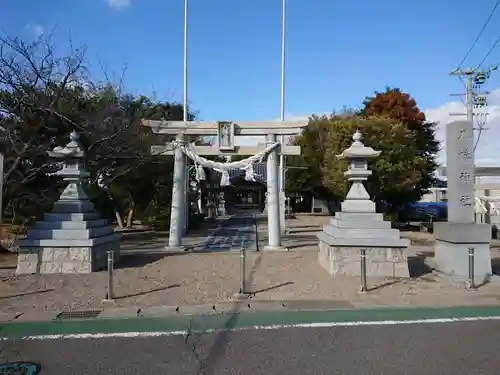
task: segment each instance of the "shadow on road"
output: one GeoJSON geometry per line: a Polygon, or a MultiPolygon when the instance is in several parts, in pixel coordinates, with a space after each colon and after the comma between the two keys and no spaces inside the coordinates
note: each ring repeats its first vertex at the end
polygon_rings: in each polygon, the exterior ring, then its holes
{"type": "Polygon", "coordinates": [[[119,261],[115,264],[115,269],[134,268],[138,268],[146,266],[148,264],[153,263],[162,259],[169,255],[164,253],[162,254],[154,254],[142,253],[144,254],[136,253],[122,253],[119,261]]]}
{"type": "Polygon", "coordinates": [[[500,258],[496,257],[497,258],[492,258],[491,262],[492,264],[492,273],[497,276],[500,275],[500,258]]]}
{"type": "MultiPolygon", "coordinates": [[[[34,291],[22,293],[8,295],[4,296],[0,296],[0,300],[12,298],[20,297],[37,294],[42,294],[55,291],[55,289],[51,288],[49,289],[47,289],[34,291]]],[[[1,375],[1,371],[0,373],[1,375]]]]}
{"type": "Polygon", "coordinates": [[[280,284],[265,288],[252,292],[252,296],[253,294],[254,296],[260,293],[263,293],[269,291],[278,289],[285,286],[292,285],[294,284],[294,282],[288,281],[289,282],[280,283],[280,284]]]}
{"type": "Polygon", "coordinates": [[[373,291],[387,287],[398,284],[406,280],[407,279],[401,278],[396,279],[387,281],[386,281],[368,288],[367,291],[373,291]]]}
{"type": "Polygon", "coordinates": [[[290,229],[289,234],[304,233],[315,233],[321,231],[321,227],[317,226],[315,227],[311,227],[299,229],[294,228],[296,227],[290,229]]]}
{"type": "Polygon", "coordinates": [[[173,284],[171,285],[162,287],[154,288],[150,290],[134,293],[128,294],[126,295],[113,297],[118,300],[123,299],[145,295],[151,293],[162,291],[174,288],[180,287],[180,284],[173,284]]]}
{"type": "Polygon", "coordinates": [[[409,273],[411,278],[417,278],[427,274],[432,273],[432,269],[426,262],[427,258],[432,258],[435,254],[432,252],[421,252],[413,256],[408,256],[408,261],[409,273]]]}

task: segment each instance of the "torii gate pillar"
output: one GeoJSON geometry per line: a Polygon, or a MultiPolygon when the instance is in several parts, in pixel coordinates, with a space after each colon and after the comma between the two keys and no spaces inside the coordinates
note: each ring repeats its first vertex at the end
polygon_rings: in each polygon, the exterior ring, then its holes
{"type": "MultiPolygon", "coordinates": [[[[278,179],[278,153],[275,148],[268,156],[267,161],[267,203],[268,225],[268,245],[264,247],[264,250],[272,251],[283,250],[288,250],[281,245],[280,205],[280,195],[278,179]]],[[[266,136],[266,147],[276,142],[277,138],[275,134],[270,134],[266,136]]]]}
{"type": "MultiPolygon", "coordinates": [[[[170,226],[168,250],[174,251],[182,249],[182,236],[184,231],[186,211],[186,197],[185,193],[186,185],[186,171],[187,167],[186,158],[181,148],[176,148],[174,152],[174,169],[172,193],[172,203],[170,217],[170,226]]],[[[181,133],[176,136],[176,141],[185,141],[185,135],[181,133]]]]}

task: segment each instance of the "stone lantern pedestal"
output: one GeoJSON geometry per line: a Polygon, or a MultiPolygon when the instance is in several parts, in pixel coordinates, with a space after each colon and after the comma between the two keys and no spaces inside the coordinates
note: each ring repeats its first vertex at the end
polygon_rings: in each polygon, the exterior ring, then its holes
{"type": "Polygon", "coordinates": [[[363,183],[372,173],[368,168],[368,160],[379,156],[380,152],[364,146],[361,141],[362,136],[358,130],[353,137],[354,143],[338,157],[348,159],[349,163],[348,169],[344,174],[352,184],[345,200],[341,205],[341,212],[337,212],[328,225],[324,226],[322,232],[316,233],[319,240],[319,250],[318,259],[319,263],[331,275],[360,275],[360,249],[366,249],[366,263],[367,275],[376,276],[409,277],[409,272],[405,250],[409,246],[409,242],[400,238],[399,230],[391,229],[391,223],[383,220],[383,215],[375,211],[375,203],[371,201],[363,183]]]}
{"type": "Polygon", "coordinates": [[[113,251],[115,261],[119,260],[120,248],[120,235],[115,233],[113,227],[107,224],[94,209],[94,205],[89,200],[83,188],[83,183],[90,175],[83,169],[83,162],[84,154],[78,143],[78,136],[76,132],[71,132],[70,141],[64,148],[58,147],[49,153],[49,157],[63,160],[63,168],[56,173],[68,183],[60,198],[54,205],[53,211],[45,214],[43,220],[36,223],[35,229],[28,231],[27,239],[18,242],[19,252],[16,274],[30,274],[34,273],[47,274],[61,273],[68,274],[85,274],[105,267],[107,263],[107,251],[113,251]]]}

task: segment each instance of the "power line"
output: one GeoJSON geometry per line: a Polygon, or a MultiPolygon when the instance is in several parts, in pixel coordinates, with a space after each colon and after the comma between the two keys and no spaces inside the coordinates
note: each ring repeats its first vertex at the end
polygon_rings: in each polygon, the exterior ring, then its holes
{"type": "MultiPolygon", "coordinates": [[[[494,7],[490,13],[487,19],[479,33],[468,51],[458,66],[458,68],[460,68],[472,51],[482,35],[490,21],[499,5],[500,5],[500,0],[497,0],[497,1],[494,7]]],[[[495,44],[496,47],[496,45],[500,39],[500,36],[499,39],[495,44]]],[[[488,57],[489,53],[488,55],[485,57],[488,57]]]]}
{"type": "MultiPolygon", "coordinates": [[[[495,42],[487,53],[478,66],[482,66],[483,64],[493,51],[497,45],[500,41],[500,35],[496,40],[495,42]]],[[[500,0],[499,1],[500,3],[500,0]]]]}
{"type": "MultiPolygon", "coordinates": [[[[485,126],[488,113],[486,112],[476,112],[475,109],[486,109],[487,105],[487,100],[486,96],[490,92],[479,92],[479,87],[486,82],[490,75],[490,73],[496,70],[498,66],[495,66],[487,70],[480,70],[479,67],[474,69],[456,69],[451,72],[450,75],[459,76],[466,86],[466,106],[466,113],[450,113],[451,116],[466,116],[467,120],[472,122],[479,117],[484,116],[483,120],[477,122],[478,128],[474,129],[478,131],[474,148],[474,152],[477,147],[483,131],[486,130],[485,126]],[[463,77],[467,78],[464,81],[463,77]]],[[[454,96],[461,96],[464,94],[450,94],[454,96]]]]}
{"type": "MultiPolygon", "coordinates": [[[[498,65],[485,70],[482,70],[478,68],[470,69],[454,69],[449,75],[457,76],[465,82],[466,86],[466,90],[465,94],[466,100],[466,113],[449,113],[453,116],[466,116],[467,120],[473,121],[475,114],[476,116],[475,108],[485,108],[487,105],[487,101],[485,95],[489,95],[489,92],[480,92],[479,87],[485,83],[493,71],[497,70],[498,65]]],[[[464,96],[464,93],[458,94],[449,94],[452,96],[464,96]]]]}
{"type": "MultiPolygon", "coordinates": [[[[465,96],[466,98],[466,102],[461,98],[466,108],[466,114],[457,113],[449,114],[452,115],[465,115],[469,121],[474,122],[475,117],[479,115],[484,115],[484,121],[478,122],[478,132],[474,148],[475,152],[484,129],[488,113],[474,113],[474,108],[487,107],[487,101],[484,95],[489,93],[480,93],[474,89],[484,83],[492,71],[496,70],[498,66],[493,67],[485,71],[480,70],[481,67],[500,41],[500,35],[477,67],[473,69],[462,70],[461,67],[471,53],[484,32],[500,4],[500,0],[497,0],[493,8],[474,41],[458,66],[451,74],[459,77],[466,90],[465,96]],[[464,77],[468,78],[464,81],[464,77]]],[[[451,94],[454,96],[462,96],[462,94],[451,94]]]]}

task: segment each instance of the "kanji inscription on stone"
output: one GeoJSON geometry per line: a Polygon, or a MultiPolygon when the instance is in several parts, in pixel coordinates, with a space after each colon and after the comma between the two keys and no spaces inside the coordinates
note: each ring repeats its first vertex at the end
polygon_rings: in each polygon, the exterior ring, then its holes
{"type": "Polygon", "coordinates": [[[470,182],[471,178],[471,175],[467,172],[462,172],[459,177],[461,182],[466,184],[470,182]]]}
{"type": "MultiPolygon", "coordinates": [[[[471,158],[472,158],[472,153],[469,148],[464,148],[459,151],[458,154],[463,160],[467,160],[471,158]]],[[[461,139],[460,137],[459,139],[461,139]]]]}
{"type": "Polygon", "coordinates": [[[474,223],[474,182],[473,127],[472,122],[466,121],[456,121],[446,125],[446,147],[447,173],[448,185],[447,189],[448,201],[448,222],[459,222],[474,223]]]}
{"type": "Polygon", "coordinates": [[[471,197],[467,195],[464,195],[460,197],[460,202],[461,206],[467,207],[472,206],[472,197],[471,197]]]}
{"type": "Polygon", "coordinates": [[[234,123],[223,121],[219,121],[218,124],[218,143],[220,151],[225,151],[234,150],[235,146],[234,145],[234,123]]]}

